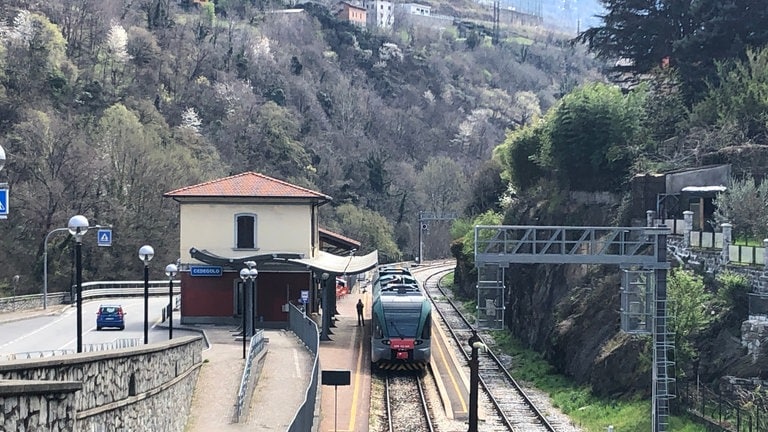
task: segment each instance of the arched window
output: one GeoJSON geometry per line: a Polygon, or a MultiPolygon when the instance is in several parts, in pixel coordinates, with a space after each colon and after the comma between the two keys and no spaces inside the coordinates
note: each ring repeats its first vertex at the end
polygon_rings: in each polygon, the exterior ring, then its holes
{"type": "Polygon", "coordinates": [[[236,214],[235,217],[235,249],[256,249],[256,226],[257,218],[255,214],[236,214]]]}

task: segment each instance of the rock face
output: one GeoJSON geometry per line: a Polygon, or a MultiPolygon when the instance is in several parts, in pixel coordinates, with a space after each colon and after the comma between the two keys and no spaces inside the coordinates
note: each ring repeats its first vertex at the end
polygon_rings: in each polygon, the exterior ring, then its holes
{"type": "MultiPolygon", "coordinates": [[[[596,393],[609,396],[641,392],[650,394],[652,354],[649,337],[632,336],[620,332],[620,297],[621,271],[618,266],[512,264],[506,272],[506,303],[505,319],[509,330],[528,347],[542,354],[558,372],[573,378],[576,382],[591,386],[596,393]]],[[[607,219],[618,205],[618,200],[608,204],[603,200],[586,202],[582,199],[577,203],[568,205],[571,216],[565,220],[583,220],[583,223],[569,223],[575,226],[607,226],[612,224],[607,219]]],[[[477,277],[472,263],[459,258],[455,278],[463,297],[473,298],[477,277]]],[[[536,225],[559,225],[536,218],[536,225]]],[[[461,245],[454,245],[454,256],[460,256],[461,245]]],[[[515,224],[527,224],[518,220],[515,224]]]]}
{"type": "MultiPolygon", "coordinates": [[[[621,269],[617,266],[557,265],[512,265],[506,270],[506,307],[505,318],[508,330],[529,348],[543,354],[558,372],[573,378],[577,383],[588,385],[598,394],[611,397],[639,393],[650,394],[652,380],[653,344],[650,336],[634,336],[620,332],[620,301],[621,269]]],[[[727,311],[722,319],[709,327],[692,342],[700,358],[685,364],[677,362],[675,370],[677,380],[700,378],[700,382],[715,386],[724,375],[768,380],[768,324],[753,325],[747,322],[746,299],[743,307],[727,311]]],[[[559,215],[546,214],[543,210],[549,204],[537,203],[506,216],[505,223],[511,225],[528,225],[615,226],[613,216],[621,213],[620,201],[606,202],[606,197],[594,194],[587,198],[572,194],[558,209],[559,215]]],[[[708,155],[707,163],[731,163],[760,176],[768,176],[768,146],[741,146],[727,149],[708,155]]],[[[471,257],[462,258],[462,244],[454,244],[452,250],[457,259],[455,278],[461,297],[474,298],[477,279],[471,257]]]]}
{"type": "MultiPolygon", "coordinates": [[[[590,386],[596,394],[612,397],[633,394],[650,395],[652,382],[653,344],[650,336],[629,335],[621,331],[620,301],[621,269],[617,266],[581,265],[527,265],[511,264],[506,271],[506,304],[505,319],[508,330],[527,347],[542,354],[557,371],[574,379],[577,383],[590,386]]],[[[699,376],[700,382],[714,386],[723,376],[732,375],[743,378],[768,378],[768,325],[763,325],[752,339],[741,340],[740,327],[747,318],[745,311],[733,309],[692,341],[699,356],[698,361],[676,363],[675,371],[678,381],[699,376]]],[[[614,224],[605,217],[618,211],[618,204],[610,205],[604,202],[594,205],[582,202],[579,206],[569,205],[569,213],[561,218],[573,226],[609,226],[614,224]]],[[[452,251],[458,257],[455,280],[459,287],[459,296],[472,299],[476,292],[477,276],[471,258],[461,259],[462,244],[454,244],[452,251]]],[[[514,225],[559,225],[556,221],[517,214],[514,225]]],[[[674,351],[680,356],[681,346],[674,351]]]]}
{"type": "Polygon", "coordinates": [[[749,145],[735,146],[723,148],[715,152],[704,155],[702,158],[702,164],[731,164],[733,175],[740,178],[746,175],[753,176],[758,180],[765,178],[768,174],[768,146],[764,145],[751,144],[749,145]]]}
{"type": "Polygon", "coordinates": [[[510,278],[509,291],[509,329],[533,349],[544,354],[545,358],[561,373],[571,377],[579,383],[590,385],[596,394],[614,396],[629,393],[650,392],[651,376],[651,357],[646,338],[628,335],[620,331],[619,299],[620,273],[619,268],[565,265],[557,266],[537,266],[518,272],[510,278]]]}

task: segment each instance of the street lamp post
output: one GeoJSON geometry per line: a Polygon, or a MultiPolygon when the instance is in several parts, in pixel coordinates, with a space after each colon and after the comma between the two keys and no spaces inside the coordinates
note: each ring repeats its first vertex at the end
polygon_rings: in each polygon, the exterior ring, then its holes
{"type": "MultiPolygon", "coordinates": [[[[4,182],[0,182],[0,219],[6,219],[8,214],[8,184],[4,182]]],[[[6,156],[5,151],[1,145],[0,148],[0,172],[4,168],[6,160],[6,156]]]]}
{"type": "MultiPolygon", "coordinates": [[[[47,309],[48,280],[48,255],[47,248],[50,236],[57,232],[67,231],[70,228],[56,228],[47,233],[44,242],[44,253],[43,260],[44,258],[43,279],[43,309],[47,309]]],[[[102,225],[96,225],[94,226],[89,226],[88,229],[95,228],[99,229],[103,227],[102,225]]]]}
{"type": "Polygon", "coordinates": [[[329,341],[333,340],[328,335],[332,333],[329,328],[331,323],[333,310],[329,296],[334,295],[335,297],[335,293],[330,293],[333,289],[331,283],[329,282],[330,276],[328,273],[324,272],[321,277],[322,281],[321,283],[323,292],[321,297],[322,301],[321,305],[322,309],[322,327],[320,337],[320,341],[329,341]]]}
{"type": "Polygon", "coordinates": [[[144,264],[144,344],[148,344],[148,308],[149,286],[149,272],[148,265],[154,255],[154,250],[152,246],[144,245],[139,250],[139,258],[144,264]]]}
{"type": "Polygon", "coordinates": [[[173,280],[176,275],[178,271],[178,267],[174,263],[166,265],[165,272],[169,279],[169,309],[168,313],[169,323],[169,340],[171,340],[173,336],[173,311],[174,307],[173,302],[173,280]]]}
{"type": "Polygon", "coordinates": [[[250,324],[250,330],[249,337],[251,337],[255,334],[256,324],[257,306],[257,302],[258,298],[256,288],[256,282],[258,274],[258,270],[254,267],[250,267],[251,262],[255,266],[255,262],[250,261],[245,263],[250,266],[249,270],[250,285],[251,283],[250,292],[251,301],[250,306],[251,312],[249,316],[250,324]]]}
{"type": "Polygon", "coordinates": [[[244,268],[240,270],[240,277],[243,283],[242,286],[241,306],[242,310],[242,355],[244,360],[246,356],[246,341],[249,333],[248,328],[249,326],[247,318],[248,312],[248,298],[247,293],[249,286],[248,282],[251,278],[250,268],[244,268]]]}
{"type": "Polygon", "coordinates": [[[68,230],[75,240],[75,249],[76,279],[77,297],[76,301],[77,307],[77,352],[82,353],[82,260],[81,249],[83,236],[88,230],[89,223],[86,217],[81,215],[77,215],[70,218],[68,224],[68,230]]]}
{"type": "Polygon", "coordinates": [[[470,370],[470,388],[469,425],[468,432],[478,432],[478,396],[479,374],[479,364],[478,349],[485,349],[485,345],[474,329],[471,334],[473,335],[469,338],[468,343],[471,349],[470,370]]]}

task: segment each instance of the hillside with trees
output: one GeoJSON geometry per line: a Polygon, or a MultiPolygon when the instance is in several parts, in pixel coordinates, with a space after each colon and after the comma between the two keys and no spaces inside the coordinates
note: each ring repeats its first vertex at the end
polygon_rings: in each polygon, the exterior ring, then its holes
{"type": "MultiPolygon", "coordinates": [[[[454,227],[458,239],[453,249],[460,262],[457,274],[465,298],[473,299],[477,279],[472,266],[473,224],[627,226],[631,225],[629,183],[632,176],[714,164],[730,164],[733,177],[726,191],[718,197],[713,223],[732,221],[746,238],[759,241],[768,235],[764,214],[768,213],[768,199],[765,188],[768,135],[766,128],[768,64],[768,17],[746,1],[724,2],[628,1],[603,1],[608,11],[602,25],[585,31],[572,41],[584,44],[600,59],[616,65],[606,72],[619,84],[591,83],[572,89],[536,121],[511,131],[493,153],[508,187],[502,206],[454,227]],[[610,193],[613,202],[587,202],[574,197],[610,193]]],[[[615,269],[583,266],[516,266],[507,270],[506,321],[511,332],[562,372],[606,398],[650,393],[650,345],[645,337],[630,337],[619,330],[619,276],[615,269]]],[[[763,377],[768,360],[763,352],[757,359],[747,358],[740,342],[742,323],[748,319],[750,283],[742,276],[726,272],[692,271],[674,263],[669,275],[670,328],[675,337],[675,377],[681,386],[686,381],[719,387],[728,375],[744,378],[763,377]]],[[[739,406],[766,411],[760,391],[740,394],[739,406]]]]}
{"type": "MultiPolygon", "coordinates": [[[[362,252],[378,249],[387,260],[412,259],[418,252],[418,212],[455,212],[462,217],[452,225],[431,224],[424,257],[458,257],[457,278],[466,297],[472,299],[471,227],[478,223],[577,225],[627,224],[628,181],[635,174],[730,162],[741,186],[766,195],[760,184],[768,164],[768,86],[768,13],[745,0],[692,2],[604,0],[604,21],[570,41],[540,28],[507,28],[497,45],[480,32],[397,25],[392,32],[372,32],[338,20],[329,8],[314,3],[286,6],[268,1],[226,0],[202,3],[162,0],[83,0],[40,2],[14,0],[0,11],[0,143],[9,156],[0,178],[11,186],[11,216],[0,223],[1,248],[0,289],[9,295],[18,274],[17,294],[40,292],[45,234],[64,226],[71,215],[84,214],[95,224],[114,226],[112,248],[84,244],[84,280],[136,279],[142,270],[135,254],[141,244],[153,244],[159,263],[177,260],[178,230],[175,204],[161,197],[165,191],[234,173],[255,171],[329,194],[334,200],[321,213],[322,226],[362,242],[362,252]],[[571,200],[573,192],[606,192],[617,198],[612,205],[585,206],[571,200]]],[[[527,269],[510,276],[509,328],[529,347],[545,354],[556,369],[612,398],[648,388],[647,345],[619,334],[615,273],[558,268],[553,270],[527,269]]],[[[745,287],[731,278],[706,279],[673,274],[685,322],[678,322],[681,374],[698,372],[711,381],[736,370],[748,376],[764,366],[744,364],[739,348],[713,341],[730,341],[738,331],[745,287]]],[[[65,236],[54,236],[48,246],[51,291],[67,290],[72,284],[72,241],[65,236]]],[[[741,201],[736,193],[717,217],[732,218],[741,201]]]]}
{"type": "MultiPolygon", "coordinates": [[[[495,168],[487,168],[493,148],[503,141],[507,131],[530,123],[578,84],[600,78],[594,61],[581,49],[540,29],[518,29],[513,39],[495,46],[475,33],[461,37],[453,27],[440,30],[404,25],[391,32],[372,32],[338,20],[331,10],[312,2],[287,10],[279,3],[228,0],[216,2],[88,0],[41,2],[19,0],[7,3],[0,13],[0,140],[9,160],[1,175],[11,188],[11,216],[0,224],[0,241],[5,252],[0,270],[0,289],[11,289],[10,280],[18,274],[17,294],[40,292],[45,236],[76,214],[85,214],[93,224],[113,225],[113,247],[100,249],[90,242],[84,243],[84,280],[137,278],[136,251],[141,244],[152,244],[161,262],[177,260],[178,231],[175,204],[161,197],[165,191],[235,173],[254,171],[327,193],[335,200],[323,208],[322,225],[362,242],[364,252],[376,249],[389,260],[413,258],[417,251],[419,211],[446,212],[483,211],[496,205],[504,187],[495,168]]],[[[73,279],[70,238],[55,234],[48,243],[50,289],[67,290],[73,279]]],[[[448,256],[448,223],[435,223],[425,244],[425,256],[448,256]]]]}

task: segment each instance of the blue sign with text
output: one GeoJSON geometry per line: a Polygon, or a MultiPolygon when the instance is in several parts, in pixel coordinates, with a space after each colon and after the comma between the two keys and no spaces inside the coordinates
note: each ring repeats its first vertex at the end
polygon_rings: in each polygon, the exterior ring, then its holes
{"type": "Polygon", "coordinates": [[[218,266],[190,266],[190,275],[193,276],[216,277],[222,277],[223,271],[222,267],[218,266]]]}

